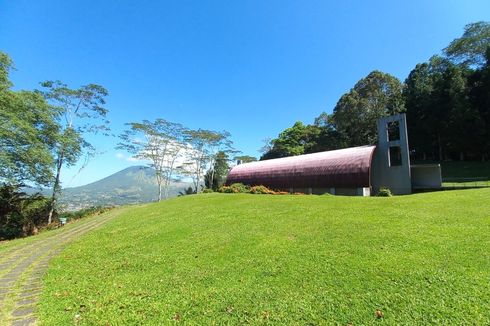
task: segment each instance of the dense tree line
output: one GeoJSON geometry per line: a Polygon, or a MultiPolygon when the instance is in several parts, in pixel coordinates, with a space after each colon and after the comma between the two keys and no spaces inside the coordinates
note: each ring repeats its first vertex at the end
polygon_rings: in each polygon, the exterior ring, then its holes
{"type": "Polygon", "coordinates": [[[434,56],[427,62],[417,64],[403,83],[392,75],[375,70],[356,83],[352,89],[341,97],[334,108],[332,114],[322,113],[316,118],[313,124],[306,125],[299,122],[281,132],[276,139],[267,140],[261,160],[377,143],[376,120],[381,117],[404,112],[407,114],[408,131],[412,158],[418,160],[487,160],[490,155],[490,23],[478,22],[467,25],[462,36],[456,39],[444,49],[444,56],[434,56]]]}
{"type": "Polygon", "coordinates": [[[490,69],[490,47],[487,52],[489,60],[482,67],[475,69],[462,65],[457,65],[445,58],[433,57],[426,63],[418,64],[406,80],[405,95],[407,110],[408,127],[411,147],[417,159],[443,160],[452,159],[479,159],[483,160],[487,159],[490,148],[490,123],[489,118],[490,81],[489,77],[490,69]]]}

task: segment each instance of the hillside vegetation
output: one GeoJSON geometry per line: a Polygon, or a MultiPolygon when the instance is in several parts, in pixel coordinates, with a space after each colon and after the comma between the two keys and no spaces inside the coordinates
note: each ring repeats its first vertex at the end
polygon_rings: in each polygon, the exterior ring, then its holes
{"type": "Polygon", "coordinates": [[[490,180],[490,162],[466,161],[452,161],[450,162],[445,162],[441,163],[441,172],[443,178],[474,178],[478,177],[483,178],[490,180]]]}
{"type": "Polygon", "coordinates": [[[70,246],[52,262],[44,280],[45,287],[41,299],[40,316],[43,324],[124,325],[150,324],[159,325],[175,322],[200,325],[217,324],[288,324],[309,325],[328,324],[355,325],[381,322],[389,324],[490,324],[490,296],[490,189],[450,191],[386,198],[372,198],[327,196],[285,196],[214,194],[186,196],[154,204],[121,208],[116,211],[120,216],[70,246]]]}

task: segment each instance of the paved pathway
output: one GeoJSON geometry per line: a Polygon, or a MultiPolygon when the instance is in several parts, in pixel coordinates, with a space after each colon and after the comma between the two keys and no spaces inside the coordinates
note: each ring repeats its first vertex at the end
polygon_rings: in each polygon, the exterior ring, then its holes
{"type": "Polygon", "coordinates": [[[49,261],[55,256],[63,250],[64,246],[71,241],[92,230],[100,226],[112,218],[116,214],[105,214],[100,216],[92,217],[87,220],[82,220],[60,232],[56,232],[51,235],[37,239],[33,239],[34,241],[0,252],[0,325],[34,325],[37,323],[36,312],[36,307],[41,291],[41,279],[48,266],[49,261]]]}

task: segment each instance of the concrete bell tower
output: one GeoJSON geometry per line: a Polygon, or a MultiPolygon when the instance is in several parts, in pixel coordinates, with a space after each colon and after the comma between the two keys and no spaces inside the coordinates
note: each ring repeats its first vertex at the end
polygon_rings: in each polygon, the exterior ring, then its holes
{"type": "Polygon", "coordinates": [[[374,155],[371,174],[373,193],[377,193],[381,187],[387,187],[395,194],[408,194],[412,193],[411,172],[406,121],[405,113],[382,118],[377,121],[378,139],[378,144],[374,155]]]}

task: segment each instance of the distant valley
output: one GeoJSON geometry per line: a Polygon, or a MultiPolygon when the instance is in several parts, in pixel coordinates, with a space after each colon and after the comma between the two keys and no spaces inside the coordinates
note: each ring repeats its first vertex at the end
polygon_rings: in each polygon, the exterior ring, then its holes
{"type": "MultiPolygon", "coordinates": [[[[158,188],[155,179],[155,173],[154,169],[143,166],[133,166],[120,171],[98,181],[82,186],[63,189],[60,199],[61,209],[71,211],[93,206],[115,206],[156,201],[158,193],[158,188]]],[[[192,184],[191,183],[181,182],[172,182],[169,189],[169,198],[177,196],[192,184]]],[[[50,191],[42,191],[45,195],[49,195],[50,191]]],[[[32,192],[31,188],[28,192],[32,192]]]]}

